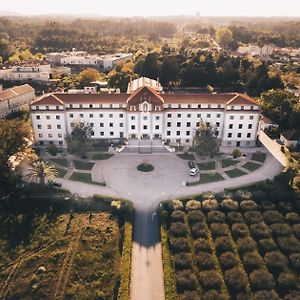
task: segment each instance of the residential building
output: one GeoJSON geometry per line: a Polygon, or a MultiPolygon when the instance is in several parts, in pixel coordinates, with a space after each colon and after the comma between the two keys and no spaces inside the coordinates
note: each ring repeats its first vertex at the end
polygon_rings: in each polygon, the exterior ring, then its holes
{"type": "Polygon", "coordinates": [[[280,135],[280,141],[287,147],[295,147],[299,145],[300,145],[300,130],[295,129],[291,129],[284,132],[280,135]]]}
{"type": "Polygon", "coordinates": [[[164,94],[157,91],[152,87],[144,85],[129,94],[125,93],[111,94],[94,94],[87,91],[83,94],[77,94],[57,93],[45,95],[31,104],[31,116],[36,142],[42,144],[55,143],[65,145],[64,137],[72,132],[72,128],[76,122],[82,122],[89,123],[93,127],[92,138],[97,139],[115,140],[120,138],[159,139],[173,143],[178,143],[182,145],[191,146],[196,129],[201,122],[206,122],[214,128],[215,134],[224,146],[255,146],[257,137],[259,119],[260,113],[259,106],[253,99],[246,95],[237,93],[217,94],[186,94],[182,93],[164,94]]]}
{"type": "Polygon", "coordinates": [[[19,86],[16,86],[12,88],[4,90],[2,90],[2,86],[0,86],[0,117],[3,118],[9,114],[16,111],[20,110],[21,108],[25,106],[29,106],[30,102],[35,100],[35,90],[29,85],[27,84],[19,86]]]}

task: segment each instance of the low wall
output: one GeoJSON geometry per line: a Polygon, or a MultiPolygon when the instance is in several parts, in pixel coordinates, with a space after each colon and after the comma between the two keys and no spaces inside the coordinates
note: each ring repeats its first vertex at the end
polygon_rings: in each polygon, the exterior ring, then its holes
{"type": "Polygon", "coordinates": [[[281,150],[281,145],[276,142],[276,140],[271,139],[264,131],[260,130],[259,135],[259,140],[268,150],[285,168],[287,164],[287,160],[285,155],[281,150]]]}

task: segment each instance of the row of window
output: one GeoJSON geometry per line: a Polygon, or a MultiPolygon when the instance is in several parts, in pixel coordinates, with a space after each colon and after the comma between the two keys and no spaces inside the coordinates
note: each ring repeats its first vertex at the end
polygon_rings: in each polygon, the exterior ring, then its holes
{"type": "MultiPolygon", "coordinates": [[[[41,119],[41,116],[40,115],[36,115],[36,119],[39,120],[41,119]]],[[[51,119],[51,116],[50,115],[46,115],[46,119],[49,120],[51,119]]],[[[58,115],[56,115],[55,118],[56,120],[60,120],[60,116],[58,115]]]]}
{"type": "MultiPolygon", "coordinates": [[[[234,120],[235,118],[235,116],[234,115],[230,115],[230,120],[234,120]]],[[[244,117],[246,116],[243,115],[239,116],[239,118],[240,120],[244,120],[244,117]]],[[[249,117],[250,120],[253,120],[254,118],[253,114],[252,116],[251,114],[249,117]]]]}
{"type": "MultiPolygon", "coordinates": [[[[238,129],[243,129],[243,124],[238,124],[238,129]]],[[[234,125],[233,124],[229,124],[229,129],[233,129],[234,127],[234,125]]],[[[252,129],[253,125],[254,124],[248,124],[248,129],[252,129]]]]}
{"type": "MultiPolygon", "coordinates": [[[[201,117],[205,118],[205,115],[200,113],[198,113],[197,116],[197,118],[201,118],[201,117]]],[[[177,118],[181,118],[182,116],[181,112],[180,114],[179,112],[176,116],[177,118]]],[[[167,114],[167,118],[172,118],[172,115],[173,114],[169,113],[167,114]]],[[[207,115],[206,113],[206,118],[211,118],[211,114],[209,112],[207,115]]],[[[191,118],[192,116],[191,112],[190,114],[189,112],[187,115],[187,118],[191,118]]],[[[216,114],[216,118],[221,118],[221,114],[216,114]]],[[[175,113],[173,116],[174,117],[175,117],[175,113]]]]}
{"type": "MultiPolygon", "coordinates": [[[[58,129],[62,129],[62,126],[59,124],[57,124],[56,127],[58,129]]],[[[38,124],[37,127],[38,129],[42,129],[42,125],[40,124],[38,124]]],[[[47,127],[47,129],[52,129],[52,125],[48,124],[47,127]]]]}
{"type": "MultiPolygon", "coordinates": [[[[53,134],[50,133],[46,136],[48,136],[48,138],[53,138],[53,134]]],[[[60,134],[57,134],[58,139],[59,138],[62,138],[63,137],[62,134],[58,133],[60,134]]],[[[38,136],[40,137],[38,138],[43,138],[43,134],[40,133],[38,136]]]]}
{"type": "MultiPolygon", "coordinates": [[[[241,138],[242,137],[242,133],[237,133],[237,138],[241,138]]],[[[233,134],[232,133],[228,133],[228,138],[232,138],[233,136],[233,134]]],[[[247,133],[247,138],[251,138],[251,133],[247,133]]]]}

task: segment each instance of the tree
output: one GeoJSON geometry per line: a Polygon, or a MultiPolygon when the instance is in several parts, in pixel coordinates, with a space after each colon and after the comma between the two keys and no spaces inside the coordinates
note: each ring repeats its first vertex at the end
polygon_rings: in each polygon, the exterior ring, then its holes
{"type": "Polygon", "coordinates": [[[219,143],[211,126],[203,122],[201,122],[199,127],[196,131],[195,136],[193,142],[194,146],[193,147],[196,152],[197,153],[201,155],[208,155],[212,156],[217,154],[219,151],[219,143]]]}
{"type": "Polygon", "coordinates": [[[160,68],[158,64],[157,55],[158,57],[157,53],[149,53],[146,57],[143,66],[143,75],[150,78],[155,79],[159,76],[160,70],[160,68]]]}
{"type": "Polygon", "coordinates": [[[216,38],[219,43],[223,46],[225,47],[229,47],[229,46],[233,40],[233,36],[231,30],[224,28],[220,29],[219,28],[216,32],[216,38]]]}
{"type": "Polygon", "coordinates": [[[108,81],[108,85],[111,87],[118,88],[122,91],[120,92],[126,92],[128,84],[130,81],[131,75],[126,72],[120,71],[122,72],[111,71],[108,76],[109,77],[108,81]]]}
{"type": "Polygon", "coordinates": [[[163,61],[161,70],[161,74],[160,79],[163,85],[168,85],[172,82],[174,82],[178,80],[179,74],[179,63],[177,58],[175,57],[165,57],[163,61]]]}
{"type": "Polygon", "coordinates": [[[55,144],[51,144],[48,146],[48,150],[49,154],[53,155],[51,156],[56,156],[58,152],[58,149],[56,145],[55,144]]]}
{"type": "Polygon", "coordinates": [[[40,160],[38,160],[32,164],[33,168],[33,169],[29,175],[30,177],[38,180],[40,184],[45,184],[46,182],[52,180],[59,174],[54,166],[50,166],[47,162],[40,160]]]}
{"type": "Polygon", "coordinates": [[[96,69],[92,68],[87,68],[87,69],[81,72],[80,72],[79,76],[80,80],[80,83],[84,85],[84,84],[88,84],[94,81],[96,81],[100,79],[101,78],[100,74],[96,69]]]}

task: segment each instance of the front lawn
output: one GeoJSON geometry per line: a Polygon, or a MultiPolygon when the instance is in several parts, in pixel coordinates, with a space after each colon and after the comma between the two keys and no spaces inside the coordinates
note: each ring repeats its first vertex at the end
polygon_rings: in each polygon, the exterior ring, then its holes
{"type": "Polygon", "coordinates": [[[261,152],[255,152],[257,153],[253,153],[251,157],[251,161],[252,160],[263,163],[264,162],[266,158],[266,154],[261,152]]]}
{"type": "Polygon", "coordinates": [[[91,170],[94,165],[94,163],[92,162],[81,161],[77,160],[73,160],[74,165],[76,169],[83,170],[91,170]]]}
{"type": "Polygon", "coordinates": [[[66,175],[67,171],[67,170],[59,168],[56,168],[56,169],[58,173],[58,177],[57,175],[58,178],[62,178],[66,175]]]}
{"type": "Polygon", "coordinates": [[[197,163],[197,165],[200,171],[201,170],[214,170],[215,168],[215,161],[209,161],[211,162],[201,163],[197,163]]]}
{"type": "Polygon", "coordinates": [[[237,168],[234,169],[226,171],[225,172],[230,178],[234,178],[242,176],[247,174],[247,173],[237,168]]]}
{"type": "Polygon", "coordinates": [[[221,162],[222,168],[226,168],[237,164],[241,161],[237,160],[236,160],[229,158],[225,159],[224,158],[221,162]]]}
{"type": "Polygon", "coordinates": [[[67,159],[63,158],[51,158],[50,160],[56,164],[63,167],[68,167],[68,163],[67,159]]]}
{"type": "Polygon", "coordinates": [[[96,182],[93,181],[90,173],[85,173],[73,172],[69,179],[75,181],[84,182],[82,183],[94,184],[103,186],[106,184],[102,183],[96,182]]]}
{"type": "Polygon", "coordinates": [[[202,184],[212,182],[220,181],[224,180],[223,176],[219,173],[217,172],[215,173],[201,173],[200,176],[200,181],[198,181],[202,184]]]}
{"type": "Polygon", "coordinates": [[[185,160],[193,160],[191,161],[195,160],[195,158],[193,154],[191,153],[185,153],[181,154],[177,154],[178,157],[185,160]]]}
{"type": "Polygon", "coordinates": [[[101,153],[95,153],[97,154],[93,154],[91,159],[94,160],[105,160],[110,158],[115,154],[101,153]]]}
{"type": "Polygon", "coordinates": [[[246,163],[247,164],[242,165],[242,167],[252,172],[256,170],[260,167],[261,167],[261,165],[250,161],[246,163]]]}

